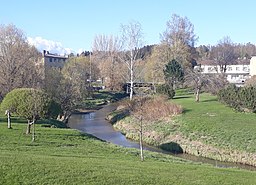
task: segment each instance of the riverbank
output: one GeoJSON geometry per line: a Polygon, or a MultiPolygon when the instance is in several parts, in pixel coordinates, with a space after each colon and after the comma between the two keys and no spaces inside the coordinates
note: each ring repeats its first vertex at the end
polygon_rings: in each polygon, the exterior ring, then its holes
{"type": "Polygon", "coordinates": [[[98,140],[94,137],[71,129],[63,129],[44,127],[40,125],[36,125],[36,138],[35,142],[31,142],[31,137],[24,134],[26,127],[26,123],[13,123],[13,129],[6,129],[6,122],[0,122],[0,184],[10,185],[21,184],[63,184],[159,184],[240,184],[253,185],[256,181],[256,172],[236,169],[227,169],[217,168],[207,165],[199,164],[190,162],[167,155],[145,151],[145,156],[146,160],[140,163],[139,156],[139,150],[121,147],[98,140]]]}
{"type": "MultiPolygon", "coordinates": [[[[256,166],[256,138],[255,134],[256,130],[255,124],[256,120],[255,114],[249,113],[238,113],[218,102],[216,97],[206,94],[201,95],[201,102],[197,103],[194,102],[194,97],[189,95],[175,98],[173,101],[178,104],[182,105],[184,109],[184,113],[167,122],[160,121],[153,124],[148,124],[144,129],[144,142],[156,146],[175,152],[180,152],[181,150],[186,153],[198,156],[201,156],[218,160],[246,164],[256,166]]],[[[134,140],[138,140],[138,134],[135,129],[134,121],[132,118],[123,116],[117,112],[118,113],[113,114],[114,122],[114,127],[126,135],[126,137],[134,140]]]]}

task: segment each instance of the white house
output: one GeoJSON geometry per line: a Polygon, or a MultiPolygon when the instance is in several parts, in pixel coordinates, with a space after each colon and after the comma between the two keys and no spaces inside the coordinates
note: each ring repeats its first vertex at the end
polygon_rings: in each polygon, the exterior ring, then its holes
{"type": "MultiPolygon", "coordinates": [[[[256,56],[254,57],[252,57],[251,60],[247,59],[242,59],[237,62],[239,64],[233,65],[227,65],[226,71],[225,73],[227,80],[231,83],[233,83],[239,86],[242,86],[245,82],[245,81],[251,77],[251,76],[256,75],[256,56]]],[[[212,60],[203,60],[205,61],[201,61],[199,65],[202,71],[202,73],[209,74],[214,74],[221,73],[220,66],[213,63],[216,63],[212,60]]]]}

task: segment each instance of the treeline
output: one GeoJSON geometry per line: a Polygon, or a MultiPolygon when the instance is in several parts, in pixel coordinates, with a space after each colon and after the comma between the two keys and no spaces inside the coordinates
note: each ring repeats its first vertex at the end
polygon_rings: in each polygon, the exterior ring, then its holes
{"type": "Polygon", "coordinates": [[[220,101],[235,109],[236,110],[244,112],[256,112],[256,87],[254,86],[236,87],[238,86],[233,85],[229,85],[228,87],[219,91],[218,96],[219,101],[220,101]]]}

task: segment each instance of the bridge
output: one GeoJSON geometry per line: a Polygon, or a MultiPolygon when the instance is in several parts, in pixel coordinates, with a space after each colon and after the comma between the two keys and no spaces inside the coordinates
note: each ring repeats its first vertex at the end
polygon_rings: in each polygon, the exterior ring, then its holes
{"type": "MultiPolygon", "coordinates": [[[[133,85],[134,89],[133,90],[135,94],[137,93],[152,94],[155,92],[155,85],[157,85],[156,83],[150,82],[134,82],[133,85]]],[[[131,83],[129,82],[127,82],[124,86],[124,88],[127,94],[131,93],[130,92],[131,83]]]]}

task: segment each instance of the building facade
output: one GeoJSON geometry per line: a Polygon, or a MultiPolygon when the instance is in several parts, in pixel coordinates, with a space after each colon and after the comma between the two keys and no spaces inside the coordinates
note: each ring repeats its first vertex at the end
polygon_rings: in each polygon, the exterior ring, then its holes
{"type": "Polygon", "coordinates": [[[65,63],[68,58],[68,56],[63,56],[55,54],[49,53],[49,51],[44,50],[42,54],[42,65],[43,63],[45,70],[48,67],[52,67],[59,68],[59,69],[63,68],[63,67],[65,63]]]}
{"type": "MultiPolygon", "coordinates": [[[[249,79],[251,76],[256,75],[256,57],[252,57],[250,60],[246,59],[240,60],[239,59],[238,64],[234,65],[227,65],[226,68],[225,76],[226,76],[228,82],[235,84],[239,86],[243,86],[243,85],[247,79],[249,79]]],[[[220,66],[213,63],[215,62],[213,61],[207,60],[209,61],[203,61],[196,67],[200,67],[203,74],[220,74],[221,72],[220,66]]]]}

